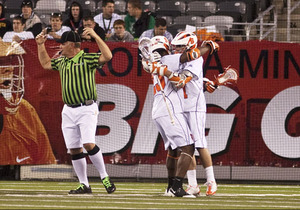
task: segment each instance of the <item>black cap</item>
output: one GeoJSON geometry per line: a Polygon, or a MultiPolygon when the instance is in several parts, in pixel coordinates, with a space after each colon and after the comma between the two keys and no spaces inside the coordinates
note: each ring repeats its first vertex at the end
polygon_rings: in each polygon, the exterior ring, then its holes
{"type": "Polygon", "coordinates": [[[68,41],[73,42],[81,42],[81,38],[80,38],[79,34],[73,31],[67,31],[63,33],[61,37],[61,39],[55,40],[59,43],[64,43],[68,41]]]}
{"type": "Polygon", "coordinates": [[[21,6],[22,9],[24,6],[28,6],[32,8],[33,10],[33,4],[31,0],[23,0],[21,6]]]}

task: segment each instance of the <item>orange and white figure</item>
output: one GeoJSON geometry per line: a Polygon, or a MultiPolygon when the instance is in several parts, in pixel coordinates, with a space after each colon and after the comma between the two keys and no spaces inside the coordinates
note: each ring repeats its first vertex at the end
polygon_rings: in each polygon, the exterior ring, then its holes
{"type": "Polygon", "coordinates": [[[0,48],[3,49],[0,53],[0,165],[38,164],[54,164],[56,162],[50,143],[47,133],[40,119],[33,106],[23,98],[24,92],[24,64],[22,56],[25,52],[23,48],[19,44],[13,43],[6,43],[0,42],[0,48]]]}

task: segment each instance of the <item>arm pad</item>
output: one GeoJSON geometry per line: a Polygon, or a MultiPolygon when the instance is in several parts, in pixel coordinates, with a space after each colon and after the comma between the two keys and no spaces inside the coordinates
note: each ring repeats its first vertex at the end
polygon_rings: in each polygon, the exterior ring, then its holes
{"type": "Polygon", "coordinates": [[[209,45],[211,49],[210,51],[210,55],[214,53],[215,52],[219,51],[219,45],[215,42],[211,40],[205,40],[201,45],[201,46],[205,45],[209,45]]]}
{"type": "Polygon", "coordinates": [[[199,49],[198,48],[194,48],[194,49],[186,51],[186,53],[188,61],[191,61],[197,59],[201,56],[201,53],[199,49]]]}

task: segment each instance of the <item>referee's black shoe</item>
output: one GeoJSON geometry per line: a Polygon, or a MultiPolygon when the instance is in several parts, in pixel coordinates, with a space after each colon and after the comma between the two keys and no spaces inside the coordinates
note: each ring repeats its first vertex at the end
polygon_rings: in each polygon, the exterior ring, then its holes
{"type": "Polygon", "coordinates": [[[108,176],[104,178],[103,177],[102,182],[103,184],[107,192],[107,193],[111,194],[112,193],[116,190],[116,188],[114,184],[110,179],[108,176]]]}
{"type": "Polygon", "coordinates": [[[88,187],[84,184],[80,184],[75,190],[71,190],[70,189],[69,194],[91,194],[92,192],[91,187],[88,187]]]}

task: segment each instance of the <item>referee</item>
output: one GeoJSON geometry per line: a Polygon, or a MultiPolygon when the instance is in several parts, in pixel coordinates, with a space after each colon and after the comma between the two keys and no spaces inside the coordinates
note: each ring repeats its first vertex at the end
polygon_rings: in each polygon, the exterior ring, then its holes
{"type": "Polygon", "coordinates": [[[81,194],[92,193],[87,176],[87,164],[83,150],[83,146],[86,150],[90,159],[99,172],[102,182],[108,193],[112,193],[117,189],[107,174],[102,153],[99,148],[95,143],[95,135],[97,123],[97,118],[99,111],[96,103],[97,97],[95,78],[95,72],[97,67],[101,67],[112,58],[112,54],[110,50],[103,40],[98,36],[92,28],[84,28],[83,35],[88,35],[94,38],[98,46],[101,53],[85,53],[80,49],[81,45],[81,40],[79,35],[73,31],[64,32],[58,42],[61,43],[61,53],[62,57],[54,59],[50,58],[45,48],[46,34],[43,32],[36,37],[36,41],[38,48],[38,57],[41,64],[44,69],[50,69],[58,71],[60,75],[62,91],[62,99],[65,104],[62,113],[62,130],[66,146],[70,151],[72,159],[72,164],[75,172],[81,184],[74,190],[69,191],[69,194],[81,194]]]}

